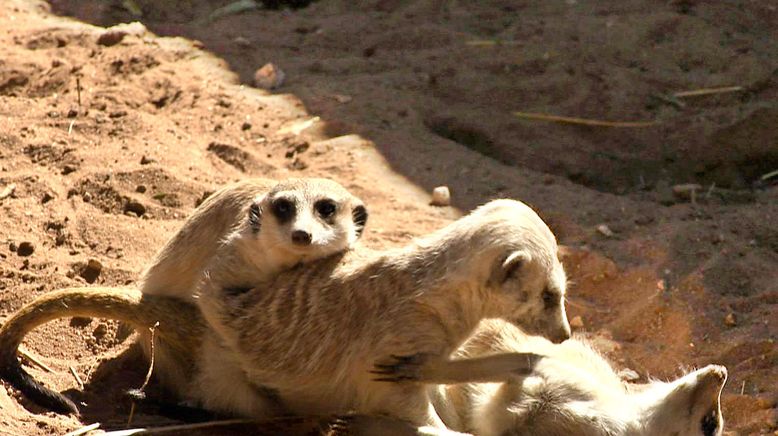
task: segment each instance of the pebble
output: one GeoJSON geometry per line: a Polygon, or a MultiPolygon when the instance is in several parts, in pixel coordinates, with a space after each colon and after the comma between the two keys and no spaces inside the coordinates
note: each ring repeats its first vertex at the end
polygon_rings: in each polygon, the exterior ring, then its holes
{"type": "Polygon", "coordinates": [[[76,167],[69,165],[65,164],[67,165],[64,165],[61,171],[62,176],[63,175],[67,175],[76,171],[76,167]]]}
{"type": "Polygon", "coordinates": [[[615,233],[605,224],[601,224],[596,227],[596,230],[603,235],[607,237],[614,237],[615,233]]]}
{"type": "Polygon", "coordinates": [[[48,192],[44,193],[41,199],[41,203],[44,204],[50,201],[55,198],[49,193],[48,192]]]}
{"type": "Polygon", "coordinates": [[[273,63],[267,63],[256,71],[254,75],[254,84],[256,87],[269,90],[277,88],[282,85],[285,79],[285,73],[273,63]]]}
{"type": "Polygon", "coordinates": [[[146,207],[142,203],[132,200],[128,200],[124,207],[124,212],[131,212],[140,217],[146,212],[146,207]]]}
{"type": "Polygon", "coordinates": [[[18,246],[16,250],[17,255],[24,257],[26,257],[32,255],[35,249],[34,245],[30,242],[26,241],[25,242],[21,242],[18,246]]]}
{"type": "Polygon", "coordinates": [[[247,38],[240,36],[239,36],[235,38],[234,37],[233,42],[240,47],[245,48],[251,47],[251,42],[247,38]]]}
{"type": "Polygon", "coordinates": [[[737,321],[735,316],[734,313],[730,313],[728,314],[727,314],[724,320],[725,325],[730,326],[728,327],[733,327],[737,325],[737,321]]]}
{"type": "Polygon", "coordinates": [[[97,42],[98,45],[106,46],[108,47],[113,46],[121,42],[127,34],[127,32],[119,30],[107,30],[98,37],[97,42]]]}
{"type": "Polygon", "coordinates": [[[584,327],[584,323],[581,317],[582,316],[575,316],[570,320],[570,324],[571,328],[576,329],[583,329],[584,327]]]}
{"type": "Polygon", "coordinates": [[[140,161],[141,166],[142,165],[145,165],[156,162],[156,160],[151,158],[149,158],[144,155],[143,155],[140,161]]]}
{"type": "Polygon", "coordinates": [[[139,193],[145,193],[147,189],[146,186],[141,184],[142,185],[137,185],[135,190],[139,193]]]}
{"type": "Polygon", "coordinates": [[[451,200],[450,191],[447,186],[440,186],[433,189],[431,205],[436,206],[449,206],[451,200]]]}
{"type": "Polygon", "coordinates": [[[82,270],[79,275],[88,283],[94,283],[99,276],[101,272],[103,267],[101,263],[95,259],[90,259],[87,264],[82,270]]]}

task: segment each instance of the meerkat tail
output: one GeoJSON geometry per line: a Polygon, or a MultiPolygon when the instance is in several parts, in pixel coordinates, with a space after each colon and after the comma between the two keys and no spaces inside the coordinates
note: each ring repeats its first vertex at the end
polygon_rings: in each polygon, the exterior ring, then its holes
{"type": "MultiPolygon", "coordinates": [[[[78,414],[78,408],[73,402],[61,394],[43,386],[24,370],[16,355],[18,347],[28,332],[40,325],[57,318],[78,316],[108,318],[126,322],[139,329],[153,326],[156,321],[168,320],[167,325],[160,325],[155,332],[167,343],[184,344],[189,341],[183,331],[170,320],[170,314],[178,314],[182,316],[196,319],[198,315],[195,307],[164,297],[144,296],[140,291],[132,289],[97,287],[63,289],[43,295],[21,308],[0,327],[0,378],[4,379],[38,405],[59,413],[78,414]]],[[[202,332],[193,331],[189,334],[196,335],[202,332]]]]}

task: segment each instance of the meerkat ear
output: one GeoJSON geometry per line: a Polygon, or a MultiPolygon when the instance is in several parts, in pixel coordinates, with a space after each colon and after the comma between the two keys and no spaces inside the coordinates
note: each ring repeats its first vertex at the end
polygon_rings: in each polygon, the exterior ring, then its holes
{"type": "Polygon", "coordinates": [[[355,229],[357,237],[361,237],[368,218],[368,213],[364,205],[357,205],[352,211],[352,218],[355,225],[355,229]]]}
{"type": "Polygon", "coordinates": [[[261,227],[261,217],[262,213],[259,201],[256,201],[251,204],[249,211],[249,223],[253,233],[258,233],[261,227]]]}
{"type": "Polygon", "coordinates": [[[500,258],[493,268],[489,280],[489,284],[496,286],[500,286],[508,280],[517,276],[519,272],[529,259],[529,255],[524,251],[519,250],[511,253],[504,257],[500,258]]]}

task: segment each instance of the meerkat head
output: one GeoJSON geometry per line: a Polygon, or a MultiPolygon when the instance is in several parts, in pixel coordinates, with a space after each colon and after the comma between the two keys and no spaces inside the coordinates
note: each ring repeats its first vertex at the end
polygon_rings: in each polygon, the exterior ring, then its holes
{"type": "Polygon", "coordinates": [[[281,181],[266,194],[255,199],[249,209],[249,226],[254,237],[263,239],[271,249],[283,251],[305,259],[320,258],[347,249],[361,237],[367,220],[368,214],[363,202],[348,191],[341,185],[331,180],[315,178],[301,178],[281,181]]]}
{"type": "Polygon", "coordinates": [[[483,227],[488,229],[492,239],[489,248],[491,263],[488,267],[487,280],[488,298],[487,305],[490,316],[506,319],[528,333],[543,336],[556,343],[569,339],[571,333],[565,309],[566,274],[557,254],[558,250],[556,239],[548,227],[534,211],[523,203],[512,200],[495,200],[481,207],[473,214],[479,217],[483,227]]]}
{"type": "Polygon", "coordinates": [[[636,394],[643,409],[640,426],[646,429],[645,434],[670,434],[704,436],[717,436],[722,434],[724,424],[720,404],[720,397],[727,378],[727,369],[719,365],[709,365],[692,372],[670,383],[655,382],[647,385],[636,394]]]}

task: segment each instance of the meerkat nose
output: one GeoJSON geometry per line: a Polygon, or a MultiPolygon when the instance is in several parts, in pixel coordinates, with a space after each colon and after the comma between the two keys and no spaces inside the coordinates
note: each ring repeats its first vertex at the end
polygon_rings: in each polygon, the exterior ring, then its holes
{"type": "Polygon", "coordinates": [[[294,244],[303,246],[311,244],[312,238],[311,234],[309,232],[302,230],[296,230],[292,232],[291,238],[294,244]]]}

